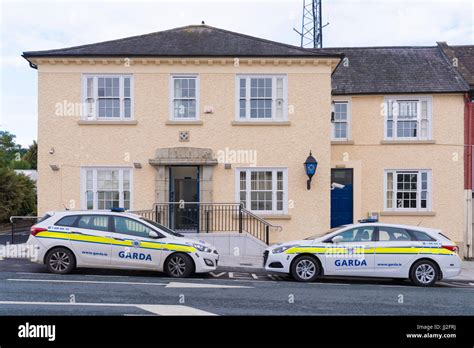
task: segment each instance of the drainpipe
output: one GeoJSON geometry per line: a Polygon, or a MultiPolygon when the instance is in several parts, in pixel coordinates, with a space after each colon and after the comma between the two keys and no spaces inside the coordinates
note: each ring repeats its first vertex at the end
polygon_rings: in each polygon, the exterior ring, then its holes
{"type": "Polygon", "coordinates": [[[473,213],[472,205],[473,173],[473,158],[472,154],[473,150],[473,121],[474,105],[471,101],[467,92],[465,95],[465,122],[468,128],[467,132],[466,151],[466,163],[465,161],[467,179],[466,177],[466,257],[469,259],[473,257],[472,252],[473,230],[473,219],[472,221],[473,213]]]}

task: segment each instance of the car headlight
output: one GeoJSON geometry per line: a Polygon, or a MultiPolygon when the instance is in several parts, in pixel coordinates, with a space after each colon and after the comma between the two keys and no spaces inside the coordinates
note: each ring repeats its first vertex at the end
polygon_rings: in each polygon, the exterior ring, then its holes
{"type": "Polygon", "coordinates": [[[201,244],[195,243],[189,243],[189,245],[193,246],[193,247],[202,252],[211,253],[212,251],[212,249],[201,244]]]}
{"type": "Polygon", "coordinates": [[[286,246],[281,246],[276,248],[272,250],[272,253],[275,254],[281,253],[293,247],[298,246],[296,245],[284,245],[286,246]]]}

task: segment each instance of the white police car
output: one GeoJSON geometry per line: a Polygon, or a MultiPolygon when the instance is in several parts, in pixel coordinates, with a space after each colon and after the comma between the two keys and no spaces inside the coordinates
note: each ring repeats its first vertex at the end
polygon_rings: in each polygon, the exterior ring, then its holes
{"type": "Polygon", "coordinates": [[[61,274],[69,273],[76,267],[99,268],[110,268],[163,271],[173,278],[187,277],[193,273],[209,272],[216,269],[219,256],[217,250],[208,243],[187,238],[155,222],[131,213],[100,211],[62,211],[48,213],[35,225],[31,229],[31,234],[27,243],[35,246],[38,250],[38,257],[36,262],[45,264],[50,272],[61,274]]]}
{"type": "Polygon", "coordinates": [[[373,222],[369,223],[364,222],[358,224],[348,225],[333,229],[323,235],[310,237],[304,240],[297,240],[268,247],[264,253],[264,266],[267,271],[286,273],[291,274],[296,280],[304,282],[312,281],[321,276],[349,276],[403,278],[408,278],[415,284],[419,286],[431,286],[438,280],[455,276],[461,272],[461,260],[457,253],[459,248],[438,230],[420,227],[373,222]]]}

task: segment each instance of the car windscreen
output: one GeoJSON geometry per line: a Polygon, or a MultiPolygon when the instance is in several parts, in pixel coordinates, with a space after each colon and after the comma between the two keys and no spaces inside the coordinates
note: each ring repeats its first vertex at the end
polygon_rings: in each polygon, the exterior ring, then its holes
{"type": "Polygon", "coordinates": [[[341,229],[342,228],[346,226],[339,226],[331,229],[330,229],[324,233],[323,234],[319,234],[315,235],[305,238],[305,240],[310,240],[318,238],[323,236],[334,232],[341,229]]]}
{"type": "Polygon", "coordinates": [[[139,218],[141,219],[152,225],[165,232],[177,237],[183,237],[183,235],[176,232],[166,227],[159,223],[153,221],[146,218],[139,218]]]}

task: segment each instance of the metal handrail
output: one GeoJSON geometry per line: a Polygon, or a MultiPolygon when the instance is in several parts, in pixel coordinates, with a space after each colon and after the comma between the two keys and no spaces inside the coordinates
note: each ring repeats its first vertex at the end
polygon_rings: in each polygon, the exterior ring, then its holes
{"type": "Polygon", "coordinates": [[[38,219],[42,217],[40,216],[10,216],[9,220],[11,224],[12,222],[13,224],[13,219],[25,219],[29,218],[34,219],[38,219]]]}

